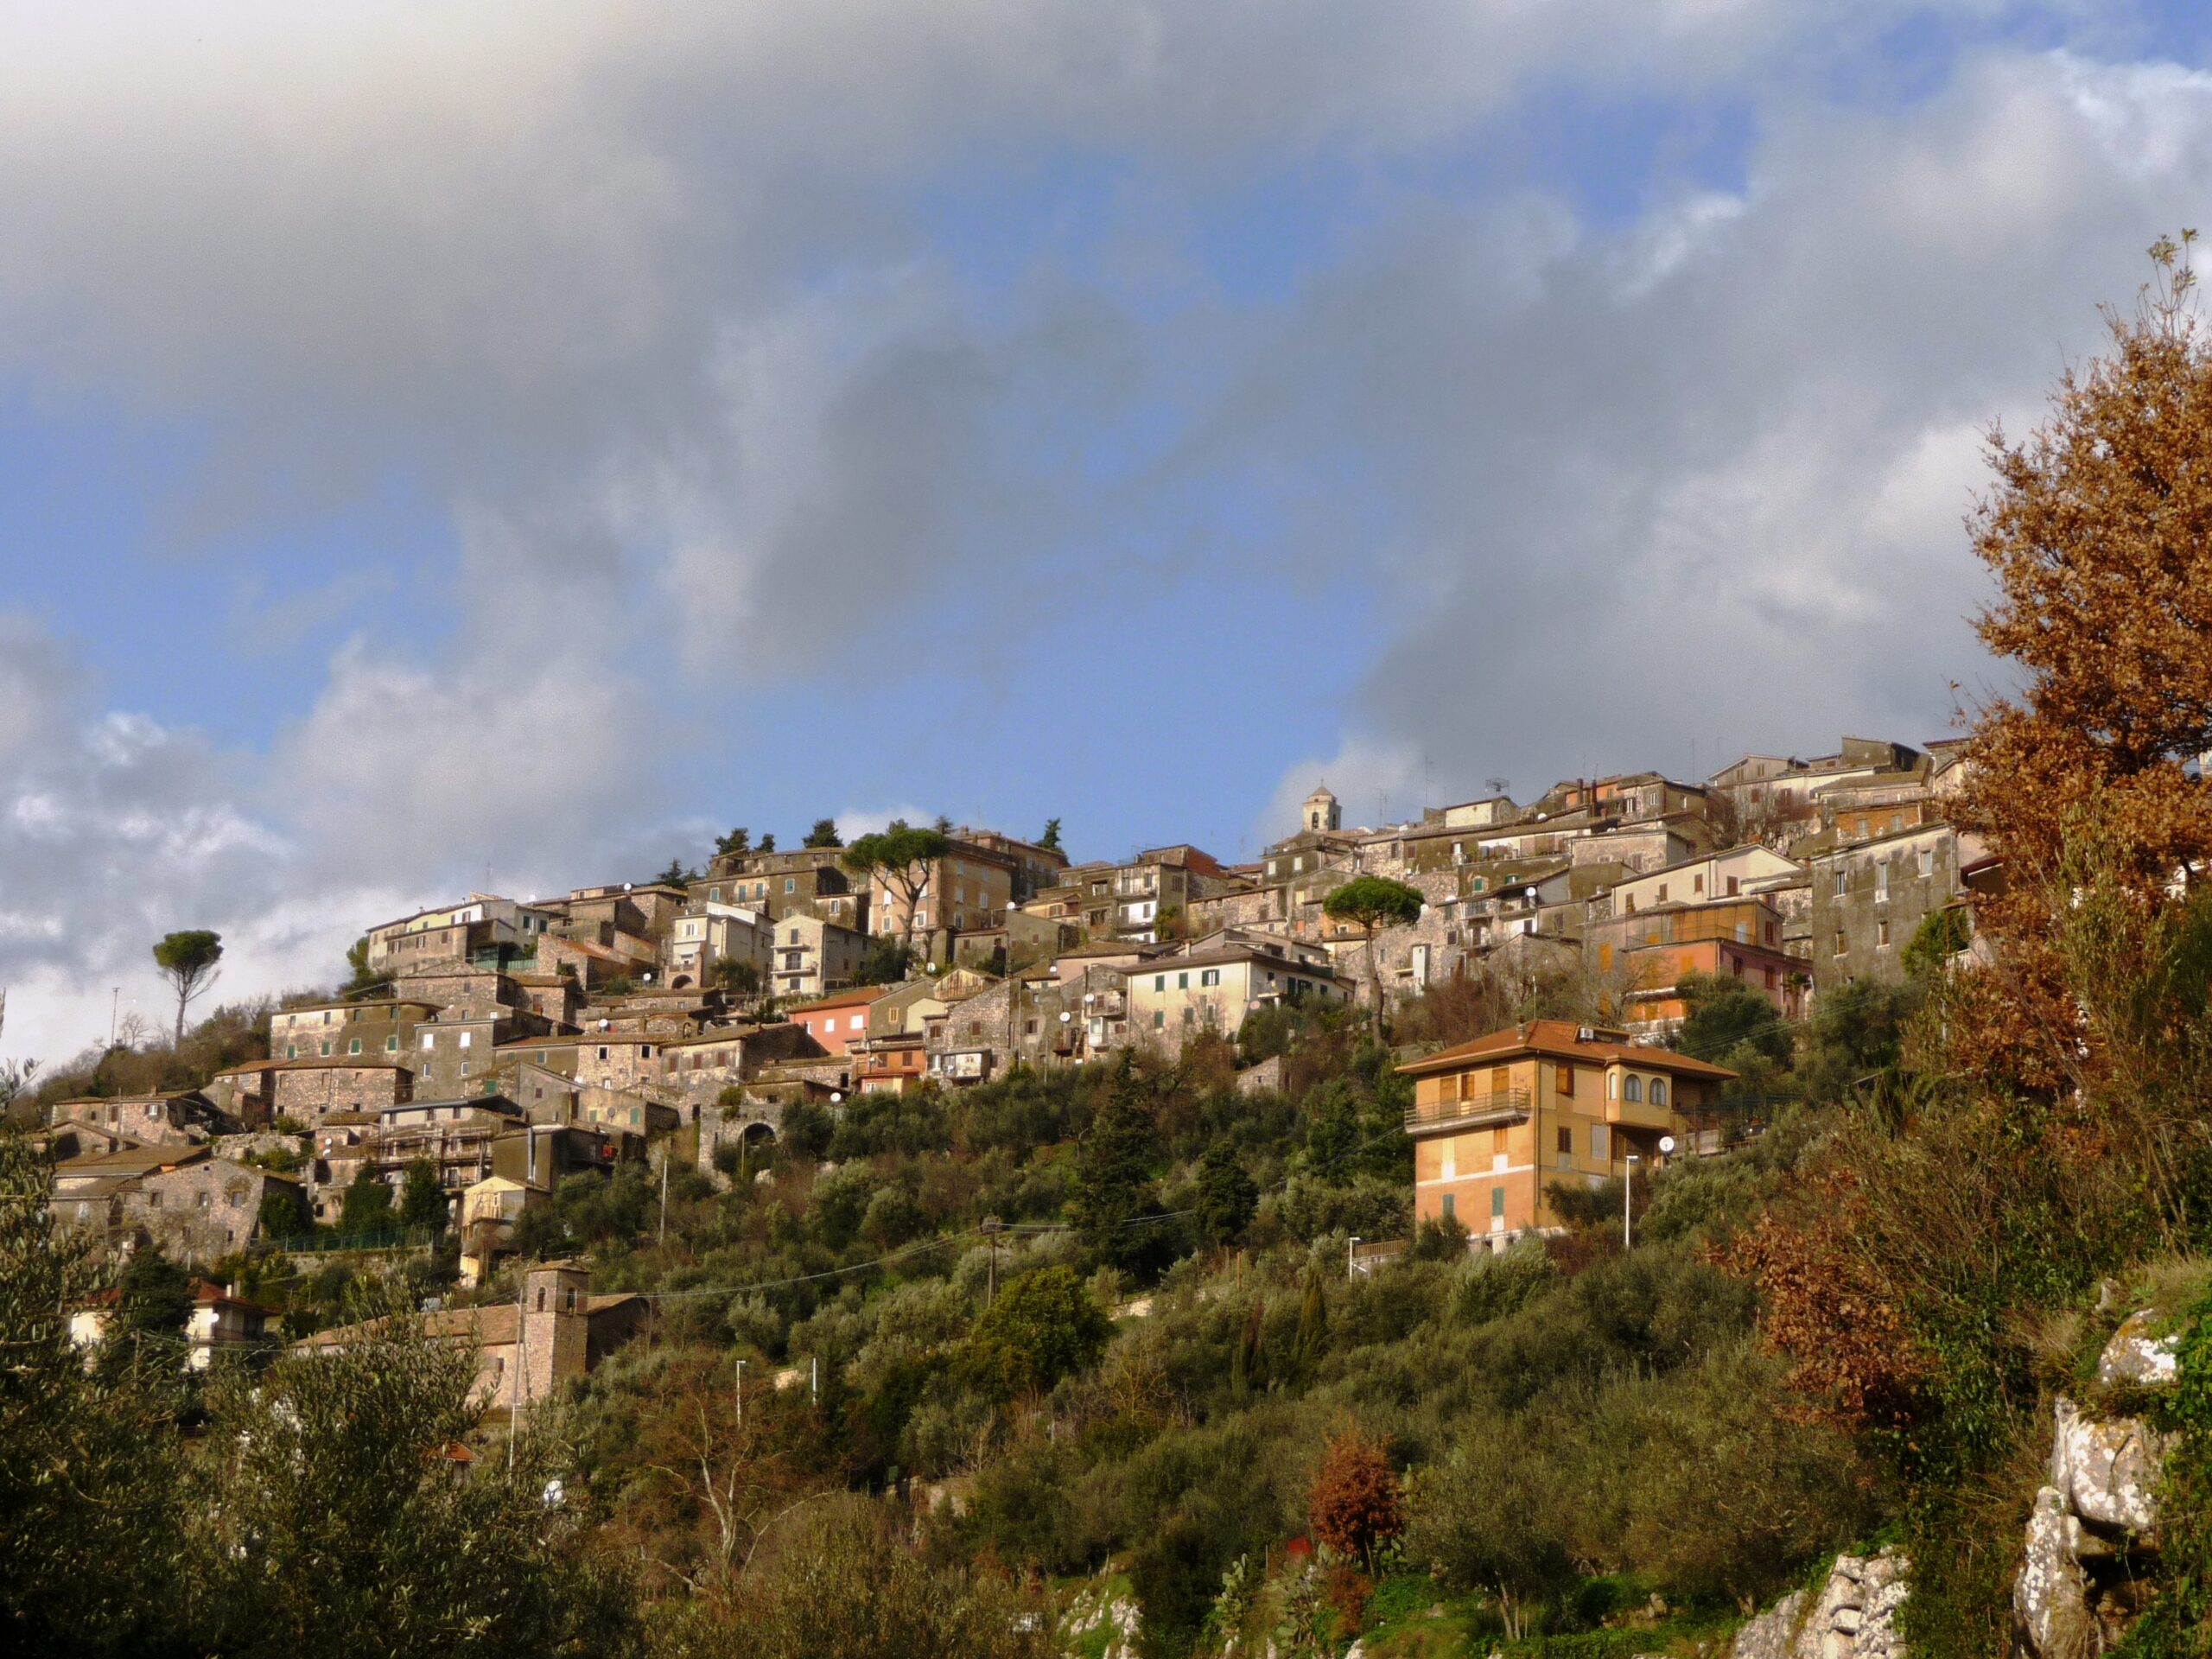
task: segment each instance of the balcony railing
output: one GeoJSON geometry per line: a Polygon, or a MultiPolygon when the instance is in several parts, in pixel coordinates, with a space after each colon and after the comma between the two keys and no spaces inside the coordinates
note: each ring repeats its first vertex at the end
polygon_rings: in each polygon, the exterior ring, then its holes
{"type": "Polygon", "coordinates": [[[1405,1111],[1403,1126],[1408,1133],[1422,1134],[1501,1126],[1526,1120],[1533,1109],[1530,1090],[1517,1088],[1478,1094],[1465,1099],[1419,1103],[1405,1111]]]}

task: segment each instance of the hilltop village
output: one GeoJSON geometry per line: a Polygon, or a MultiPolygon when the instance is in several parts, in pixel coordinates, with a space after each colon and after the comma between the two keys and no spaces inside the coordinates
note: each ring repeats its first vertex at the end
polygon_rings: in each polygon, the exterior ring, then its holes
{"type": "MultiPolygon", "coordinates": [[[[1962,771],[1956,746],[1849,739],[1815,759],[1749,754],[1700,784],[1647,772],[1561,782],[1525,804],[1498,793],[1376,828],[1350,828],[1325,784],[1306,798],[1297,830],[1241,865],[1179,842],[1112,861],[1071,861],[1052,828],[1034,840],[947,823],[842,842],[827,820],[791,850],[733,831],[701,868],[529,900],[485,893],[371,925],[353,951],[354,982],[342,995],[289,997],[268,1014],[266,1055],[224,1066],[194,1088],[51,1100],[46,1111],[57,1218],[116,1245],[151,1239],[174,1258],[202,1263],[383,1216],[459,1230],[462,1287],[481,1281],[567,1174],[676,1157],[711,1178],[776,1135],[796,1102],[837,1110],[851,1096],[973,1086],[1027,1067],[1067,1067],[1135,1050],[1163,1058],[1296,1007],[1400,1006],[1444,983],[1579,976],[1603,1022],[1529,1028],[1414,1064],[1418,1217],[1452,1217],[1482,1240],[1513,1237],[1552,1220],[1543,1185],[1563,1175],[1598,1183],[1681,1138],[1717,1144],[1733,1072],[1661,1046],[1687,1015],[1686,987],[1726,978],[1758,995],[1787,1023],[1854,979],[1897,979],[1916,938],[1948,956],[1971,950],[1970,894],[1987,861],[1945,818],[1962,771]],[[1386,877],[1419,893],[1418,916],[1375,932],[1329,912],[1328,895],[1360,876],[1386,877]],[[1590,1079],[1579,1116],[1571,1097],[1579,1059],[1590,1079]]],[[[207,1341],[262,1339],[251,1304],[203,1285],[207,1341]]],[[[1240,1092],[1281,1086],[1280,1052],[1237,1072],[1240,1092]]]]}

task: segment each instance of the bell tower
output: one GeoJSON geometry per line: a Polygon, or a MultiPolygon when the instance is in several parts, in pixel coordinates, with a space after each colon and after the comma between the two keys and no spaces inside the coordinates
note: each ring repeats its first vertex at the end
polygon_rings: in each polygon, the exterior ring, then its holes
{"type": "Polygon", "coordinates": [[[1323,782],[1306,799],[1303,804],[1302,830],[1308,831],[1336,831],[1341,829],[1342,822],[1340,803],[1323,782]]]}

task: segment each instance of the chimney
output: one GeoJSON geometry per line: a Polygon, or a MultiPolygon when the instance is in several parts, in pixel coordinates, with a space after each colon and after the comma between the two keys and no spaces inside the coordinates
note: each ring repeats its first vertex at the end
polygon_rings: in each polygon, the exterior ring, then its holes
{"type": "Polygon", "coordinates": [[[1516,1022],[1516,1039],[1524,1041],[1528,1039],[1531,1028],[1529,1021],[1516,1022]]]}

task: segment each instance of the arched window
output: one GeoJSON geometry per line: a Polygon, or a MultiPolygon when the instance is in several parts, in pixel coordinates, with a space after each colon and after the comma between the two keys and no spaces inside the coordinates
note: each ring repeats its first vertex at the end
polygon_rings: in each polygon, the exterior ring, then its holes
{"type": "Polygon", "coordinates": [[[1663,1078],[1655,1078],[1650,1082],[1649,1096],[1650,1104],[1662,1106],[1667,1103],[1667,1084],[1663,1078]]]}
{"type": "Polygon", "coordinates": [[[1641,1101],[1641,1080],[1634,1075],[1629,1075],[1624,1081],[1623,1098],[1626,1101],[1633,1103],[1641,1101]]]}

